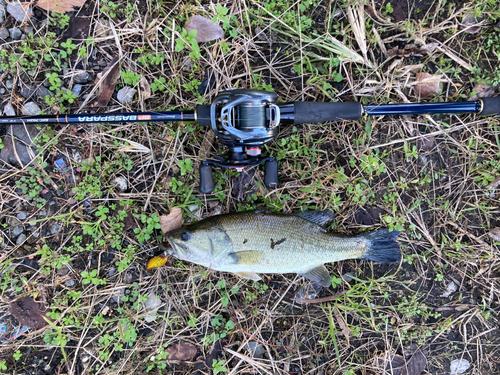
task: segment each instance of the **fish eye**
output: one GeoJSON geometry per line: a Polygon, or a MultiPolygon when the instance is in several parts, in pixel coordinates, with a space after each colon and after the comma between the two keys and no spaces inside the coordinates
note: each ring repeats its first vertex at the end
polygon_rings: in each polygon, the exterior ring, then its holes
{"type": "Polygon", "coordinates": [[[181,235],[181,240],[183,241],[187,241],[191,238],[191,234],[188,232],[183,232],[181,235]]]}

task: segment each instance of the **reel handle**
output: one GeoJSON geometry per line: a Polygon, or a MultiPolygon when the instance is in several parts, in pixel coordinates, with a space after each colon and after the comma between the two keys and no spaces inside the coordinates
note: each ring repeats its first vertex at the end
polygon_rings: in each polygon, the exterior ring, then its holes
{"type": "Polygon", "coordinates": [[[267,160],[265,163],[265,171],[264,182],[266,187],[272,189],[277,188],[279,184],[278,175],[278,165],[277,161],[273,158],[270,159],[272,160],[267,160]]]}
{"type": "Polygon", "coordinates": [[[210,164],[206,164],[202,163],[199,168],[200,176],[200,185],[199,189],[201,193],[205,194],[209,194],[213,192],[215,188],[215,187],[212,174],[212,167],[210,164]]]}

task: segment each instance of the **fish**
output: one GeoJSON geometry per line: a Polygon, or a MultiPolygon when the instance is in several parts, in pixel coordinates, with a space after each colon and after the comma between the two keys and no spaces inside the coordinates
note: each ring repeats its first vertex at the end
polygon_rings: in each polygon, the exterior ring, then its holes
{"type": "Polygon", "coordinates": [[[151,259],[148,263],[148,269],[158,267],[160,263],[165,263],[168,256],[201,265],[216,271],[230,272],[249,280],[261,280],[260,274],[277,274],[296,273],[324,287],[331,286],[331,277],[324,264],[350,259],[363,259],[385,263],[395,263],[400,261],[401,249],[396,240],[399,234],[397,230],[380,229],[355,236],[346,236],[328,232],[327,228],[331,225],[335,217],[331,210],[313,210],[292,214],[275,213],[261,210],[223,214],[211,217],[190,225],[167,232],[164,236],[165,241],[163,245],[166,250],[163,256],[151,259]]]}

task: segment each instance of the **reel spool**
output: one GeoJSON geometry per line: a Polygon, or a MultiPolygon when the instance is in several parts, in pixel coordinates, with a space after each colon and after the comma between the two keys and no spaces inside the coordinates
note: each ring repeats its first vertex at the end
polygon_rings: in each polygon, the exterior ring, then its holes
{"type": "MultiPolygon", "coordinates": [[[[262,146],[276,138],[279,132],[280,116],[280,109],[277,104],[278,97],[275,93],[260,90],[248,89],[234,89],[221,92],[210,106],[210,126],[222,144],[228,147],[229,151],[226,157],[217,156],[214,160],[207,160],[202,162],[199,169],[200,173],[200,192],[207,194],[213,192],[215,187],[212,174],[214,166],[235,169],[240,172],[246,168],[253,167],[264,163],[265,169],[264,184],[269,188],[276,188],[278,184],[278,163],[273,157],[261,157],[262,146]]],[[[196,111],[200,112],[201,106],[196,111]]]]}

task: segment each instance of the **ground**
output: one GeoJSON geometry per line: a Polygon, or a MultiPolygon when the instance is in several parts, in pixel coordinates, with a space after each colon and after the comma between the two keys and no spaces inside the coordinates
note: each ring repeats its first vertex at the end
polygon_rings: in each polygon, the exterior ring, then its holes
{"type": "MultiPolygon", "coordinates": [[[[282,127],[279,138],[265,147],[265,153],[278,158],[280,187],[267,190],[261,169],[248,177],[233,171],[216,169],[214,195],[199,194],[198,164],[225,151],[210,131],[193,123],[135,123],[17,127],[14,134],[32,149],[11,142],[11,127],[1,126],[0,196],[1,322],[5,329],[0,346],[0,372],[8,374],[201,374],[205,373],[330,374],[449,374],[456,360],[467,360],[466,374],[500,374],[500,274],[498,184],[500,173],[500,120],[472,115],[364,117],[360,120],[282,127]],[[162,233],[158,220],[179,206],[187,223],[219,213],[262,208],[287,214],[310,209],[331,209],[337,216],[329,231],[349,235],[385,227],[400,231],[401,263],[383,265],[356,259],[327,265],[334,285],[317,291],[306,279],[294,274],[264,275],[262,282],[253,282],[171,258],[163,268],[146,271],[147,260],[161,252],[162,233]],[[16,329],[32,327],[21,335],[16,329]]],[[[103,112],[122,112],[194,109],[197,104],[209,104],[219,92],[230,87],[262,89],[277,92],[281,103],[297,101],[359,101],[365,104],[460,101],[498,94],[500,79],[500,12],[496,1],[319,1],[149,2],[89,0],[76,12],[63,15],[34,7],[34,16],[22,22],[7,13],[2,27],[19,29],[26,39],[6,38],[0,49],[2,108],[19,114],[30,101],[46,114],[103,112]],[[223,26],[224,38],[198,44],[181,28],[193,14],[206,17],[223,26]],[[133,87],[132,98],[117,98],[119,89],[133,87]],[[102,71],[110,72],[110,79],[102,83],[102,71]],[[105,70],[118,60],[117,70],[105,70]]]]}

